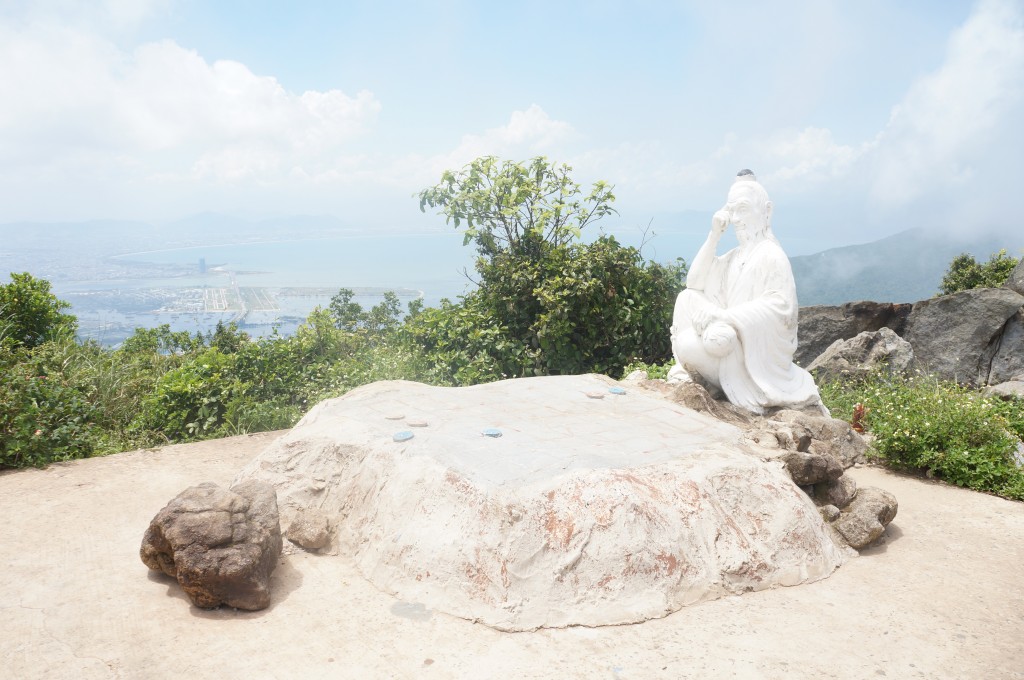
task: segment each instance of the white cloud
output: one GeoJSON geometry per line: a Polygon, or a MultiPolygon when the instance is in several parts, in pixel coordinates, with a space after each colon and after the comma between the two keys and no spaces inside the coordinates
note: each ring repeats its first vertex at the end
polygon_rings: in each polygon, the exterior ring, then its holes
{"type": "Polygon", "coordinates": [[[243,64],[227,60],[210,63],[195,52],[168,40],[143,44],[130,53],[86,30],[43,24],[17,30],[0,26],[0,89],[6,96],[0,115],[0,166],[20,172],[51,172],[89,157],[98,165],[107,165],[116,157],[133,166],[133,172],[147,172],[163,178],[191,176],[229,181],[245,178],[273,176],[301,168],[315,174],[330,166],[342,153],[343,145],[370,129],[382,105],[371,92],[363,91],[351,96],[337,90],[290,93],[275,78],[256,75],[243,64]]]}
{"type": "Polygon", "coordinates": [[[560,144],[574,137],[575,131],[569,123],[552,119],[538,104],[533,104],[525,110],[512,112],[508,122],[501,126],[489,129],[481,134],[468,134],[463,136],[458,146],[450,152],[434,157],[429,164],[435,171],[462,166],[476,158],[487,155],[519,160],[540,155],[552,155],[560,144]]]}
{"type": "Polygon", "coordinates": [[[966,23],[951,36],[945,61],[940,68],[917,81],[894,109],[888,125],[880,137],[871,193],[881,206],[896,207],[910,203],[929,193],[946,191],[971,183],[982,183],[986,180],[998,181],[998,174],[1010,155],[1018,157],[1022,148],[1021,107],[1024,90],[1024,21],[1019,3],[1001,0],[982,0],[966,23]]]}
{"type": "Polygon", "coordinates": [[[856,147],[837,143],[833,138],[831,131],[824,128],[809,127],[795,134],[779,134],[763,146],[760,152],[769,171],[762,176],[763,180],[771,184],[786,185],[794,182],[814,184],[845,176],[856,161],[873,146],[869,141],[856,147]]]}

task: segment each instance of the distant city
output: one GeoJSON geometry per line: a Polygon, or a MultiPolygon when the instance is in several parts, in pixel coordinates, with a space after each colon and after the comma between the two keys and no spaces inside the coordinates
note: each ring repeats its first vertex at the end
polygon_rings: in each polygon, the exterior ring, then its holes
{"type": "Polygon", "coordinates": [[[436,306],[442,297],[456,298],[470,284],[461,271],[472,266],[472,251],[461,246],[461,235],[449,233],[426,235],[378,234],[368,236],[354,233],[332,218],[295,218],[291,221],[244,222],[207,214],[173,225],[157,226],[140,223],[105,222],[77,225],[16,224],[0,225],[0,280],[13,271],[25,271],[51,282],[55,294],[72,304],[71,312],[78,317],[80,336],[111,347],[119,344],[139,327],[153,328],[167,323],[172,330],[205,333],[220,323],[234,323],[251,335],[292,334],[317,306],[326,307],[342,287],[354,291],[354,301],[368,308],[382,301],[385,291],[392,291],[405,303],[419,298],[436,306]]]}

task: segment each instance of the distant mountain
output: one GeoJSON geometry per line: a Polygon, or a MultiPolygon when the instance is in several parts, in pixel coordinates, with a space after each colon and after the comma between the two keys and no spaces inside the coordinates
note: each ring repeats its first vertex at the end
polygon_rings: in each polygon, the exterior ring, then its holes
{"type": "Polygon", "coordinates": [[[862,300],[882,302],[912,302],[933,297],[938,291],[941,280],[951,261],[956,255],[967,252],[980,261],[987,261],[991,254],[1003,248],[1016,258],[1021,256],[1024,239],[990,235],[961,239],[936,234],[923,228],[915,228],[871,243],[835,248],[811,255],[790,258],[795,278],[800,306],[834,304],[862,300]]]}

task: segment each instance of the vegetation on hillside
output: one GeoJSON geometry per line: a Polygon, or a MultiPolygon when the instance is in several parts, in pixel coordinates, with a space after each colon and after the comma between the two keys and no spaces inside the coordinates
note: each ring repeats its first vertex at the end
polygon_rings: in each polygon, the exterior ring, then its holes
{"type": "Polygon", "coordinates": [[[946,295],[975,288],[988,287],[993,288],[1003,286],[1020,260],[1009,255],[1004,248],[997,252],[993,253],[987,262],[979,263],[970,253],[963,253],[955,257],[943,277],[940,286],[940,295],[946,295]]]}

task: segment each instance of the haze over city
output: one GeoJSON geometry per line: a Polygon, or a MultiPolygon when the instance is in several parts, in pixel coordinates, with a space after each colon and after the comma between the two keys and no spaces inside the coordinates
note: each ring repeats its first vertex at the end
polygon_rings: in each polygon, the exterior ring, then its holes
{"type": "Polygon", "coordinates": [[[446,230],[441,217],[420,215],[414,193],[438,180],[440,173],[486,153],[517,160],[541,154],[572,165],[580,182],[604,179],[616,186],[618,215],[608,229],[634,229],[652,222],[655,230],[703,232],[738,168],[752,167],[773,196],[777,234],[793,255],[872,240],[912,227],[1020,234],[1019,217],[1007,204],[1018,192],[1024,109],[1024,10],[1020,1],[942,2],[568,2],[475,3],[313,2],[290,4],[259,2],[14,0],[0,10],[0,223],[117,219],[170,221],[207,211],[252,219],[300,214],[333,215],[366,232],[446,230]]]}

